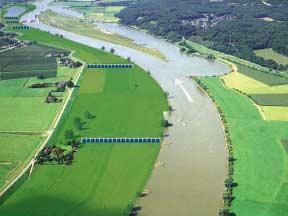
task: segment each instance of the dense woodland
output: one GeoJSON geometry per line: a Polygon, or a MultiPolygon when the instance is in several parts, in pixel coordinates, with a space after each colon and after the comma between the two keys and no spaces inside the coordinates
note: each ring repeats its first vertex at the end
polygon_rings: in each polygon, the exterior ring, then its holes
{"type": "Polygon", "coordinates": [[[267,61],[255,55],[253,49],[272,48],[276,51],[283,54],[288,55],[288,1],[282,0],[269,0],[264,3],[260,0],[225,0],[221,1],[199,0],[140,0],[129,6],[117,15],[123,24],[137,26],[148,30],[153,34],[174,42],[179,41],[184,37],[193,40],[198,37],[197,42],[203,43],[211,48],[249,60],[270,68],[283,70],[288,68],[288,66],[279,65],[275,62],[271,60],[267,61]]]}

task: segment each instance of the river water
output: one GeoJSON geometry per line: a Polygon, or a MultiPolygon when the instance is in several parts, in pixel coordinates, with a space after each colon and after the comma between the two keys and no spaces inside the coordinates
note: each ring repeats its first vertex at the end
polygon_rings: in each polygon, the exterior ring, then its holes
{"type": "MultiPolygon", "coordinates": [[[[217,209],[221,207],[224,188],[223,182],[226,171],[225,163],[226,159],[226,153],[224,135],[219,116],[215,107],[211,101],[187,75],[219,75],[229,72],[229,67],[217,61],[213,62],[197,57],[189,57],[181,53],[175,45],[149,35],[141,31],[116,24],[95,23],[102,29],[131,38],[136,42],[161,51],[169,61],[165,62],[154,57],[126,47],[94,39],[68,32],[43,24],[36,20],[28,25],[53,33],[58,33],[71,40],[97,48],[105,46],[108,50],[113,47],[118,55],[130,58],[143,68],[150,71],[152,76],[169,95],[169,102],[174,110],[165,117],[174,125],[168,129],[157,162],[146,187],[150,192],[147,196],[138,199],[138,203],[142,208],[139,215],[144,216],[213,216],[217,215],[217,209]]],[[[35,15],[49,8],[48,4],[51,0],[36,2],[37,7],[35,11],[24,16],[22,20],[30,21],[35,19],[35,15]]],[[[69,15],[69,10],[50,7],[50,9],[69,15]]],[[[78,16],[73,11],[70,15],[78,16]]]]}

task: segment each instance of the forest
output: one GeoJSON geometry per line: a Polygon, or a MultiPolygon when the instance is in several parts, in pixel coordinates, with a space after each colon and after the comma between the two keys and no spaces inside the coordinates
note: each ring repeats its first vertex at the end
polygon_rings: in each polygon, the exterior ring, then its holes
{"type": "Polygon", "coordinates": [[[267,48],[271,48],[275,51],[288,56],[288,2],[281,0],[266,1],[264,4],[261,0],[177,0],[139,0],[117,14],[123,24],[127,25],[136,26],[148,30],[151,34],[159,36],[173,42],[180,41],[183,37],[192,40],[197,39],[210,48],[234,55],[273,69],[284,70],[288,68],[288,65],[278,65],[274,60],[266,60],[256,56],[253,50],[267,48]]]}

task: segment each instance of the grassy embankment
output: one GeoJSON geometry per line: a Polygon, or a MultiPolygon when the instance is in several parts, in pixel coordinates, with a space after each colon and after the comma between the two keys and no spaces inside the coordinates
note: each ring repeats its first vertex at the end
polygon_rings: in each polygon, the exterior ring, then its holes
{"type": "Polygon", "coordinates": [[[167,59],[159,50],[143,46],[136,43],[133,40],[123,36],[102,30],[92,23],[86,20],[82,20],[78,18],[65,16],[56,13],[51,11],[46,11],[40,15],[39,19],[44,23],[54,27],[79,34],[85,36],[105,41],[125,46],[142,52],[153,56],[158,58],[164,61],[167,59]]]}
{"type": "MultiPolygon", "coordinates": [[[[16,216],[21,215],[25,216],[58,215],[99,215],[112,216],[127,215],[137,196],[141,193],[150,174],[161,145],[149,144],[98,144],[93,145],[82,145],[76,154],[76,158],[71,166],[36,166],[31,178],[22,185],[0,208],[0,215],[16,216]]],[[[140,67],[136,66],[132,69],[121,70],[105,69],[85,70],[80,80],[78,88],[50,144],[60,143],[64,141],[63,133],[70,128],[79,136],[124,136],[128,137],[135,136],[162,136],[163,130],[162,126],[163,116],[163,111],[167,109],[167,104],[164,94],[156,83],[140,67]],[[79,131],[74,127],[73,120],[76,116],[86,121],[85,129],[79,131]],[[96,117],[92,119],[85,120],[84,114],[87,110],[96,117]]],[[[68,40],[35,30],[23,31],[23,39],[34,40],[47,44],[76,51],[74,56],[88,63],[120,63],[126,61],[118,57],[68,40]]]]}

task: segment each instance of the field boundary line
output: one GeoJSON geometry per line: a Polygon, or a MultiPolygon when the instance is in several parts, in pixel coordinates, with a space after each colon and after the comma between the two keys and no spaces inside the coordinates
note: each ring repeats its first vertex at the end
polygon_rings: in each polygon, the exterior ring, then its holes
{"type": "MultiPolygon", "coordinates": [[[[22,171],[8,181],[8,183],[5,183],[1,189],[0,190],[0,197],[2,197],[18,180],[20,178],[26,173],[34,162],[35,158],[46,145],[49,141],[52,136],[54,131],[59,123],[64,112],[75,90],[75,88],[74,88],[66,90],[68,91],[68,95],[66,100],[61,110],[55,117],[50,127],[50,130],[47,131],[48,136],[46,137],[44,141],[39,147],[36,151],[34,155],[22,170],[22,171]]],[[[73,80],[75,84],[77,84],[85,67],[85,62],[84,62],[79,59],[78,60],[83,64],[81,68],[78,73],[73,80]]],[[[74,54],[75,51],[72,51],[71,55],[74,54]]],[[[74,57],[72,57],[76,59],[78,58],[74,57]]]]}

